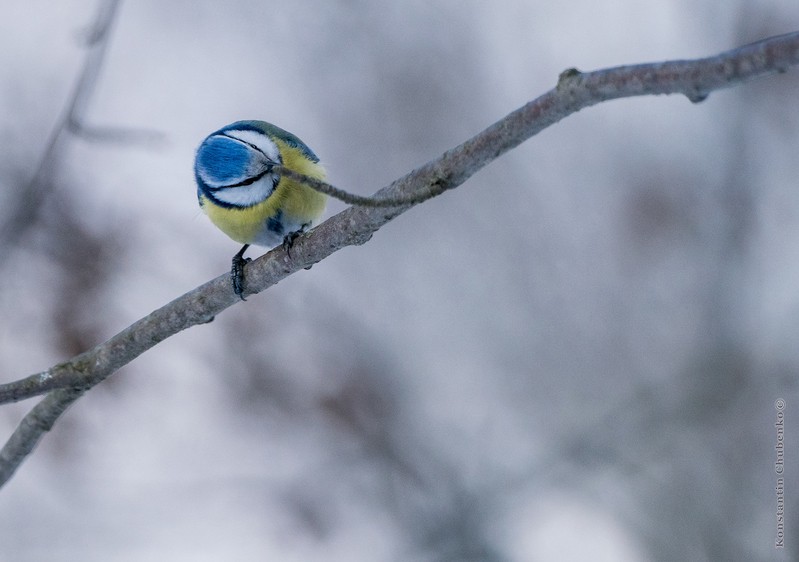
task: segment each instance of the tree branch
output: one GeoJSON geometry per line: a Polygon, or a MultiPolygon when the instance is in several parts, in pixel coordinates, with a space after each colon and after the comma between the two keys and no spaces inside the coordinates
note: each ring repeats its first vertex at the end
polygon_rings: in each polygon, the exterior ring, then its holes
{"type": "Polygon", "coordinates": [[[116,17],[121,0],[106,0],[99,7],[95,21],[86,32],[84,40],[87,50],[82,68],[71,95],[46,144],[33,175],[23,188],[10,203],[11,210],[6,213],[5,224],[0,225],[0,262],[4,261],[12,248],[21,240],[34,224],[44,201],[55,188],[54,173],[60,151],[67,133],[91,141],[152,144],[163,141],[163,135],[158,131],[117,127],[86,125],[85,114],[96,85],[111,36],[110,32],[116,17]]]}
{"type": "Polygon", "coordinates": [[[43,435],[52,428],[59,417],[79,396],[83,394],[83,390],[62,390],[53,391],[26,415],[0,452],[0,487],[9,480],[17,468],[32,451],[43,435]]]}
{"type": "MultiPolygon", "coordinates": [[[[346,246],[363,244],[381,227],[422,200],[435,196],[460,185],[485,165],[551,125],[583,108],[608,100],[634,96],[679,93],[696,102],[704,100],[711,91],[739,84],[752,79],[784,71],[799,63],[799,31],[760,41],[709,58],[625,66],[585,73],[570,69],[561,74],[557,87],[513,112],[464,143],[395,181],[375,194],[374,201],[391,200],[403,203],[396,206],[357,206],[348,208],[299,238],[292,248],[291,257],[279,247],[250,263],[247,267],[245,294],[261,292],[297,271],[316,263],[346,246]]],[[[0,403],[12,402],[50,392],[24,419],[0,453],[0,486],[7,481],[41,436],[52,427],[59,415],[84,392],[161,341],[194,325],[208,322],[231,305],[241,302],[230,288],[229,276],[225,274],[189,292],[140,320],[102,344],[44,372],[0,386],[0,403]]]]}

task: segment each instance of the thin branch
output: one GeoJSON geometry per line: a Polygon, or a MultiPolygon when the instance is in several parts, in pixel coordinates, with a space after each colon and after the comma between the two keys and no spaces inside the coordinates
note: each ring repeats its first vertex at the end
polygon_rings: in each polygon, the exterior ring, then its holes
{"type": "MultiPolygon", "coordinates": [[[[557,87],[510,114],[466,142],[395,181],[375,194],[374,200],[414,201],[457,187],[485,165],[551,125],[583,108],[612,99],[644,95],[680,93],[695,102],[705,99],[710,92],[799,66],[799,32],[768,39],[704,59],[625,66],[585,73],[572,69],[562,73],[557,87]]],[[[10,477],[44,432],[48,431],[58,416],[87,389],[97,384],[159,342],[194,325],[208,322],[231,305],[241,302],[230,288],[229,276],[225,274],[189,292],[140,320],[102,344],[42,373],[0,386],[0,403],[24,399],[53,391],[24,418],[19,428],[0,453],[0,486],[10,477]]],[[[296,272],[318,262],[346,246],[363,244],[383,225],[412,207],[412,202],[388,208],[369,206],[349,207],[299,238],[292,248],[291,257],[281,247],[277,248],[247,265],[245,294],[259,293],[296,272]]]]}
{"type": "Polygon", "coordinates": [[[85,45],[90,46],[105,40],[115,19],[121,0],[107,0],[100,4],[94,22],[80,35],[85,45]]]}
{"type": "Polygon", "coordinates": [[[273,170],[278,174],[306,185],[317,191],[338,199],[347,204],[369,207],[394,207],[419,204],[438,195],[444,191],[439,186],[430,186],[426,189],[421,187],[418,192],[402,196],[383,196],[379,197],[363,196],[351,193],[318,179],[298,173],[280,164],[272,165],[273,170]]]}
{"type": "Polygon", "coordinates": [[[0,452],[0,486],[9,480],[19,466],[31,452],[44,434],[51,430],[60,415],[85,391],[81,390],[61,390],[53,391],[32,409],[23,419],[0,452]]]}
{"type": "MultiPolygon", "coordinates": [[[[491,159],[513,148],[550,125],[583,108],[608,100],[643,95],[682,94],[695,104],[704,101],[711,91],[736,85],[751,79],[785,71],[796,64],[797,33],[790,33],[756,42],[706,59],[645,64],[625,66],[585,73],[573,68],[561,73],[557,88],[518,110],[451,152],[473,145],[493,128],[505,128],[509,124],[522,124],[526,121],[514,117],[526,113],[534,119],[541,117],[538,128],[515,132],[505,148],[491,159]],[[562,111],[556,111],[558,105],[562,106],[562,111]]],[[[282,166],[275,166],[278,172],[348,204],[367,207],[400,207],[417,204],[438,195],[447,189],[444,182],[434,182],[424,185],[415,185],[413,193],[389,194],[384,189],[374,197],[355,195],[320,180],[299,174],[282,166]]],[[[480,168],[491,160],[480,162],[480,168]]]]}
{"type": "Polygon", "coordinates": [[[37,215],[47,197],[55,188],[54,171],[67,133],[92,141],[135,143],[151,143],[163,140],[163,135],[155,131],[109,127],[92,127],[85,124],[85,114],[96,85],[111,36],[110,31],[117,15],[121,0],[107,0],[101,4],[94,22],[87,31],[83,42],[88,50],[81,71],[71,95],[46,144],[38,164],[31,178],[11,202],[4,225],[0,225],[0,262],[4,261],[8,253],[27,233],[35,223],[37,215]]]}

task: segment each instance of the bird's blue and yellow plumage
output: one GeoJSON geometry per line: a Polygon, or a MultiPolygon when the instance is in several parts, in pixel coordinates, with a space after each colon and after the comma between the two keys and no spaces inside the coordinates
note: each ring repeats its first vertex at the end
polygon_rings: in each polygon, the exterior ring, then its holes
{"type": "Polygon", "coordinates": [[[226,126],[208,136],[198,148],[195,165],[199,204],[214,224],[232,239],[240,243],[273,247],[282,242],[287,235],[313,224],[323,214],[327,196],[293,180],[282,178],[271,170],[275,163],[294,171],[318,179],[324,179],[325,173],[313,151],[296,136],[271,124],[261,121],[239,121],[226,126]]]}
{"type": "Polygon", "coordinates": [[[195,174],[199,204],[214,224],[232,239],[246,246],[235,256],[233,265],[234,289],[241,297],[241,279],[236,280],[237,258],[240,277],[243,271],[243,253],[250,244],[272,247],[290,240],[300,232],[313,225],[324,212],[326,196],[301,183],[281,176],[275,165],[281,165],[290,170],[320,180],[325,179],[325,172],[313,151],[296,136],[267,122],[251,120],[232,123],[211,134],[203,140],[197,151],[195,163],[195,174]]]}

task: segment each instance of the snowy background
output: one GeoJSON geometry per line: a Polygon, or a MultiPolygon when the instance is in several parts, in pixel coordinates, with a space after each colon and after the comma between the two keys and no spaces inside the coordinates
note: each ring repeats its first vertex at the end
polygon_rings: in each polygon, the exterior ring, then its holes
{"type": "MultiPolygon", "coordinates": [[[[0,493],[0,561],[413,560],[787,560],[799,553],[799,494],[787,481],[788,549],[776,551],[775,399],[785,398],[788,444],[795,452],[799,436],[799,71],[712,94],[698,106],[679,96],[620,100],[587,109],[552,127],[487,167],[465,185],[396,219],[361,247],[349,248],[151,350],[79,400],[0,493]]],[[[452,147],[553,86],[560,71],[711,55],[768,36],[799,29],[799,2],[780,1],[640,0],[545,2],[518,0],[358,1],[128,0],[118,12],[104,65],[86,113],[88,123],[161,131],[163,142],[111,143],[69,137],[51,164],[56,182],[18,240],[0,241],[0,375],[4,383],[38,371],[99,343],[169,300],[224,272],[238,246],[213,227],[196,206],[192,153],[205,134],[237,119],[264,119],[294,132],[320,155],[334,184],[367,195],[452,147]]],[[[74,87],[87,51],[81,42],[99,7],[95,0],[3,2],[0,43],[0,232],[17,206],[74,87]]],[[[0,407],[3,440],[35,401],[0,407]]],[[[788,454],[788,475],[797,483],[797,456],[788,454]]],[[[332,200],[326,217],[345,208],[332,200]]]]}

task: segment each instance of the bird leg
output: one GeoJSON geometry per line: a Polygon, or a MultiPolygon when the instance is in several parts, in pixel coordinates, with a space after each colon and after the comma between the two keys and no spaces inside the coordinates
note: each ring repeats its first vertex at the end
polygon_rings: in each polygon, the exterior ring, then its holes
{"type": "Polygon", "coordinates": [[[243,296],[244,270],[244,266],[251,261],[251,258],[244,258],[243,255],[249,247],[249,244],[245,244],[237,254],[232,258],[231,273],[231,279],[234,293],[241,298],[242,301],[246,300],[243,296]]]}
{"type": "Polygon", "coordinates": [[[283,249],[285,250],[289,258],[291,258],[290,251],[293,245],[297,238],[305,232],[308,227],[310,227],[310,223],[304,223],[300,228],[295,231],[288,233],[284,238],[282,244],[283,249]]]}

